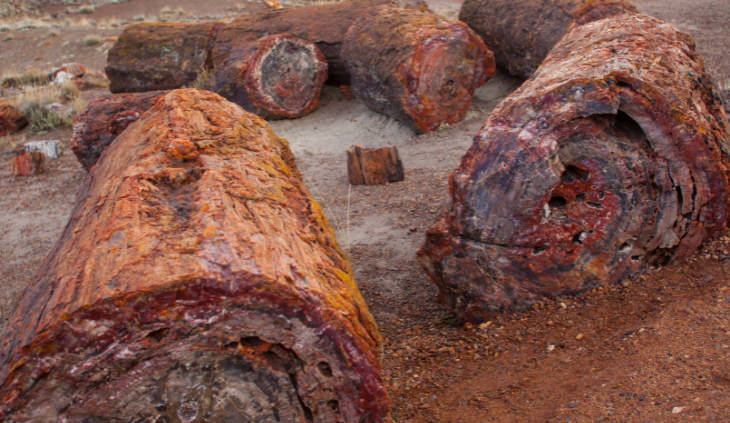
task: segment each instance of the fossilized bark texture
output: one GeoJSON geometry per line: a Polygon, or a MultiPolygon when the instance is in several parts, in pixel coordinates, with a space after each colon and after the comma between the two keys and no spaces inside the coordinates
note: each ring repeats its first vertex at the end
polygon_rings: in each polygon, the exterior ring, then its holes
{"type": "Polygon", "coordinates": [[[0,136],[3,136],[14,133],[24,128],[28,123],[26,117],[16,108],[0,99],[0,136]]]}
{"type": "Polygon", "coordinates": [[[2,341],[0,415],[4,421],[126,421],[249,422],[307,421],[381,422],[389,404],[380,376],[376,352],[380,341],[377,328],[354,282],[351,270],[320,208],[304,186],[286,141],[277,137],[266,122],[211,92],[189,89],[170,92],[112,143],[81,189],[69,223],[10,319],[11,335],[2,341]]]}
{"type": "Polygon", "coordinates": [[[213,72],[212,90],[265,119],[300,117],[313,111],[318,106],[322,87],[327,77],[327,63],[322,53],[315,44],[287,34],[278,34],[254,39],[251,33],[232,25],[222,25],[215,32],[215,37],[208,62],[213,72]]]}
{"type": "Polygon", "coordinates": [[[401,181],[404,179],[404,172],[402,163],[397,150],[395,146],[373,147],[367,147],[359,145],[355,145],[350,147],[347,151],[348,179],[350,184],[355,185],[375,185],[401,181]]]}
{"type": "Polygon", "coordinates": [[[498,65],[514,75],[526,78],[531,76],[555,44],[574,26],[626,12],[635,13],[636,9],[624,0],[464,0],[458,18],[467,24],[481,36],[488,47],[494,52],[498,65]]]}
{"type": "Polygon", "coordinates": [[[142,23],[127,26],[109,52],[105,71],[110,81],[110,91],[114,93],[123,92],[134,92],[175,89],[195,81],[202,69],[207,58],[208,47],[214,23],[142,23]]]}
{"type": "Polygon", "coordinates": [[[43,153],[34,151],[32,152],[24,152],[15,156],[10,162],[12,172],[14,176],[31,176],[43,173],[45,157],[43,153]]]}
{"type": "Polygon", "coordinates": [[[495,68],[494,56],[481,39],[465,23],[448,21],[428,11],[388,6],[380,6],[366,13],[351,26],[346,35],[342,50],[342,56],[351,75],[352,91],[370,108],[400,120],[420,132],[427,132],[438,129],[441,125],[455,123],[462,120],[471,102],[474,90],[494,74],[495,68]]]}
{"type": "Polygon", "coordinates": [[[522,308],[549,296],[579,292],[637,274],[649,264],[660,264],[692,254],[704,240],[722,233],[728,216],[728,180],[730,133],[724,111],[689,37],[657,19],[641,15],[623,15],[575,27],[552,51],[535,75],[506,99],[493,112],[451,178],[452,205],[441,221],[428,232],[426,242],[419,253],[421,262],[440,289],[441,297],[462,318],[478,321],[487,317],[488,312],[508,308],[522,308]]]}
{"type": "Polygon", "coordinates": [[[153,91],[149,92],[121,94],[116,94],[91,101],[86,108],[74,118],[72,137],[70,143],[70,148],[87,171],[95,164],[108,145],[132,123],[138,120],[144,112],[151,108],[154,103],[167,93],[167,91],[153,91]]]}

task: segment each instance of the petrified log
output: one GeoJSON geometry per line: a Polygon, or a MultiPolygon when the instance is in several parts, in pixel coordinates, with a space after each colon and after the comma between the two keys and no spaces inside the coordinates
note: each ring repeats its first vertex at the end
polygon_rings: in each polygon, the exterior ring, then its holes
{"type": "Polygon", "coordinates": [[[474,90],[495,73],[494,56],[481,39],[465,23],[448,21],[428,11],[387,6],[374,8],[362,16],[349,29],[342,47],[342,56],[351,75],[352,90],[369,108],[397,119],[421,132],[436,130],[443,124],[455,123],[462,120],[471,102],[474,90]]]}
{"type": "Polygon", "coordinates": [[[74,118],[72,137],[70,143],[70,147],[81,164],[88,170],[95,164],[107,146],[133,122],[139,119],[144,112],[151,108],[154,103],[167,93],[167,91],[153,91],[149,92],[121,94],[116,94],[91,101],[84,110],[74,118]]]}
{"type": "Polygon", "coordinates": [[[31,176],[43,173],[44,169],[44,164],[45,158],[42,152],[35,151],[23,152],[15,156],[11,161],[11,170],[14,176],[31,176]]]}
{"type": "Polygon", "coordinates": [[[323,84],[327,77],[327,63],[322,53],[315,44],[286,34],[277,34],[257,39],[250,31],[240,31],[240,27],[223,25],[216,32],[208,63],[212,67],[213,77],[213,90],[246,109],[266,119],[279,118],[296,118],[312,112],[318,105],[323,84]]]}
{"type": "Polygon", "coordinates": [[[498,65],[514,75],[524,78],[531,76],[555,44],[574,26],[622,13],[635,13],[637,9],[623,0],[464,0],[458,18],[466,23],[482,37],[489,48],[494,52],[498,65]]]}
{"type": "Polygon", "coordinates": [[[350,268],[318,204],[308,195],[286,141],[277,137],[266,122],[213,93],[192,89],[171,91],[112,143],[81,189],[69,223],[9,322],[10,334],[3,342],[0,372],[0,418],[9,421],[177,421],[223,422],[252,421],[381,422],[388,410],[388,398],[378,372],[377,350],[380,339],[374,322],[354,282],[350,268]]]}
{"type": "Polygon", "coordinates": [[[29,124],[25,116],[15,107],[0,99],[0,136],[3,136],[14,133],[22,129],[29,124]]]}
{"type": "Polygon", "coordinates": [[[488,312],[508,308],[520,309],[549,296],[580,292],[604,283],[613,283],[641,272],[649,264],[662,264],[691,255],[705,239],[722,234],[728,215],[728,179],[725,172],[730,168],[730,129],[720,102],[689,36],[656,19],[641,15],[622,15],[576,27],[556,46],[535,74],[495,109],[450,179],[453,203],[440,222],[428,232],[425,245],[419,252],[421,264],[440,289],[441,298],[461,317],[476,321],[486,318],[488,312]]]}
{"type": "Polygon", "coordinates": [[[114,93],[123,92],[136,92],[175,89],[195,81],[205,64],[214,23],[153,23],[149,22],[126,26],[108,54],[105,71],[110,81],[110,91],[114,93]]]}
{"type": "Polygon", "coordinates": [[[393,146],[375,147],[367,147],[359,145],[353,145],[347,151],[348,178],[351,185],[375,185],[401,181],[404,179],[403,165],[399,157],[397,149],[393,146]]]}

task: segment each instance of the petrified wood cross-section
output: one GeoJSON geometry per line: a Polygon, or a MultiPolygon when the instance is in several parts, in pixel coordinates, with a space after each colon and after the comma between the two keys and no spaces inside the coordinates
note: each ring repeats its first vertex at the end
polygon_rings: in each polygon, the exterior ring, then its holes
{"type": "Polygon", "coordinates": [[[495,109],[450,179],[453,203],[440,222],[428,232],[425,245],[419,253],[421,262],[440,289],[442,298],[461,317],[476,321],[486,318],[489,312],[506,308],[522,308],[549,296],[580,292],[602,284],[615,282],[642,271],[649,264],[662,264],[691,255],[704,240],[722,233],[728,217],[728,182],[730,131],[722,105],[689,36],[654,18],[641,15],[622,15],[578,26],[555,47],[536,74],[495,109]]]}
{"type": "Polygon", "coordinates": [[[495,66],[494,56],[481,39],[465,23],[446,20],[429,11],[380,5],[364,14],[348,29],[342,49],[342,57],[351,76],[352,92],[371,109],[383,113],[403,122],[420,132],[432,131],[444,124],[452,124],[462,120],[470,104],[475,89],[483,84],[494,74],[495,66]]]}
{"type": "Polygon", "coordinates": [[[624,0],[464,0],[458,18],[466,23],[482,37],[487,45],[495,54],[499,66],[504,68],[511,74],[525,78],[531,76],[555,44],[574,26],[622,13],[633,13],[637,10],[624,0]]]}
{"type": "Polygon", "coordinates": [[[351,269],[319,207],[304,186],[286,141],[277,137],[266,122],[211,92],[189,89],[170,92],[112,143],[81,189],[69,223],[10,319],[10,336],[3,340],[0,361],[0,421],[337,422],[383,422],[389,406],[377,359],[379,333],[353,279],[351,269]]]}

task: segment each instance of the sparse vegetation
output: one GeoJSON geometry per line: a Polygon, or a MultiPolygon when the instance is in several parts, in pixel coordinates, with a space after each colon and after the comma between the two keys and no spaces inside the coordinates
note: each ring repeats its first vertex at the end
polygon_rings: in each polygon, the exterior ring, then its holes
{"type": "Polygon", "coordinates": [[[72,81],[58,85],[37,86],[25,91],[10,101],[27,117],[30,126],[33,131],[43,131],[61,127],[71,127],[74,115],[85,107],[85,103],[80,96],[80,91],[72,81]],[[58,107],[51,106],[58,103],[58,107]]]}
{"type": "Polygon", "coordinates": [[[95,9],[93,5],[83,5],[85,6],[81,6],[76,12],[82,14],[93,14],[95,10],[95,9]]]}
{"type": "Polygon", "coordinates": [[[20,87],[28,85],[37,86],[47,85],[51,80],[52,77],[49,71],[35,68],[34,69],[30,69],[19,75],[15,75],[11,74],[3,77],[1,85],[6,88],[15,87],[20,87]]]}
{"type": "Polygon", "coordinates": [[[102,38],[92,35],[87,37],[83,40],[83,44],[88,47],[96,46],[101,44],[103,42],[102,38]]]}
{"type": "Polygon", "coordinates": [[[211,90],[213,85],[212,76],[211,72],[207,68],[198,73],[197,77],[194,81],[189,84],[190,88],[194,88],[204,90],[211,90]]]}

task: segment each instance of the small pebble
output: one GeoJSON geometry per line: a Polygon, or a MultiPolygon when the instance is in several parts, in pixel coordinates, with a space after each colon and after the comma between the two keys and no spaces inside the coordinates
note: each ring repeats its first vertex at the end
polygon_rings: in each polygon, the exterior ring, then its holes
{"type": "Polygon", "coordinates": [[[685,407],[673,407],[672,412],[672,414],[678,414],[682,412],[683,411],[685,407]]]}

